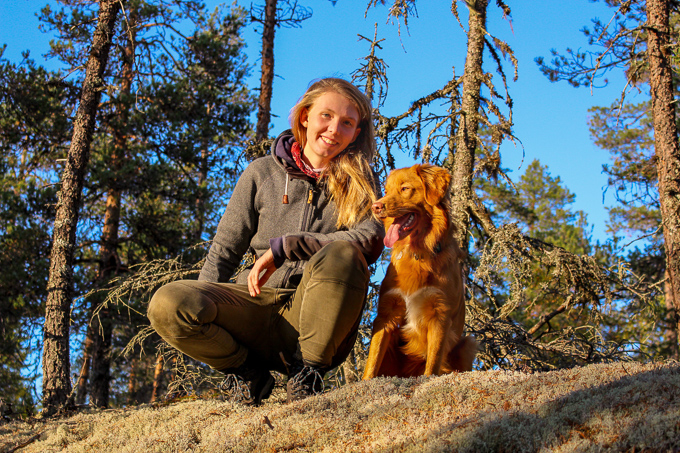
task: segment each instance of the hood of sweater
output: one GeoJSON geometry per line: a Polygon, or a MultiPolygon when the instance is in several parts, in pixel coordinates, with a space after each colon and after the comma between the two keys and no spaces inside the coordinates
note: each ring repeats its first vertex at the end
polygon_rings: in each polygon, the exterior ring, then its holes
{"type": "Polygon", "coordinates": [[[272,156],[281,167],[287,172],[290,177],[298,179],[303,179],[313,183],[317,181],[306,175],[297,165],[292,155],[291,150],[293,143],[296,141],[291,130],[289,129],[279,135],[272,144],[271,149],[272,156]]]}

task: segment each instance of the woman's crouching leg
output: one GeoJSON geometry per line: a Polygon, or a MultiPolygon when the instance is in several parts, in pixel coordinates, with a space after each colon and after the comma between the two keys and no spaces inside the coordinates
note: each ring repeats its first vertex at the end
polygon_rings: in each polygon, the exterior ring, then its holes
{"type": "Polygon", "coordinates": [[[153,328],[169,344],[185,354],[218,370],[236,367],[245,361],[248,351],[233,338],[231,334],[214,322],[218,314],[218,307],[214,299],[227,296],[228,290],[219,284],[189,280],[183,280],[170,283],[160,288],[154,295],[149,304],[147,314],[153,328]]]}
{"type": "Polygon", "coordinates": [[[294,319],[290,321],[298,326],[299,338],[299,349],[302,361],[306,364],[325,369],[333,368],[343,362],[349,354],[355,342],[368,288],[369,278],[368,267],[364,257],[357,247],[346,241],[336,241],[327,245],[314,255],[307,265],[300,284],[295,294],[289,315],[294,319]]]}

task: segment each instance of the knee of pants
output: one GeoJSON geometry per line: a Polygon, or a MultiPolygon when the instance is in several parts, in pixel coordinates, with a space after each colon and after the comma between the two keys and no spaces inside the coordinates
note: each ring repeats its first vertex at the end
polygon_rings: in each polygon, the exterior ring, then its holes
{"type": "Polygon", "coordinates": [[[147,315],[153,328],[163,337],[183,337],[197,333],[201,325],[208,323],[215,319],[217,312],[217,307],[203,296],[200,291],[191,285],[177,280],[158,289],[150,301],[147,311],[147,315]]]}
{"type": "Polygon", "coordinates": [[[334,241],[323,247],[312,259],[310,263],[317,272],[321,272],[326,276],[335,278],[346,279],[358,286],[365,286],[368,282],[368,265],[361,251],[349,241],[334,241]]]}

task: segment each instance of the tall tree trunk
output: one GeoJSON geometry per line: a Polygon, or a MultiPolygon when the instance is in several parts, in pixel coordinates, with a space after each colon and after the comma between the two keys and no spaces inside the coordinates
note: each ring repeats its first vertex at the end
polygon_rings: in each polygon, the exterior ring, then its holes
{"type": "MultiPolygon", "coordinates": [[[[113,322],[109,306],[100,307],[103,297],[93,296],[91,300],[91,311],[93,315],[90,321],[90,325],[93,337],[92,368],[90,378],[90,403],[96,407],[108,407],[109,393],[111,350],[113,327],[113,322]],[[98,314],[94,314],[98,309],[98,314]]],[[[118,230],[120,218],[120,202],[121,192],[116,188],[110,188],[107,195],[105,216],[100,253],[100,263],[99,284],[104,285],[116,272],[118,265],[117,252],[118,230]]],[[[114,160],[121,158],[117,154],[119,143],[114,145],[114,160]]],[[[115,169],[118,162],[112,163],[115,169]]]]}
{"type": "Polygon", "coordinates": [[[678,334],[679,326],[676,319],[676,315],[677,311],[674,302],[668,269],[666,269],[665,274],[664,293],[665,291],[665,304],[668,314],[668,328],[665,335],[669,344],[669,349],[668,358],[679,360],[680,358],[680,350],[678,342],[678,334]]]}
{"type": "Polygon", "coordinates": [[[83,361],[77,384],[76,395],[76,404],[81,405],[85,404],[88,391],[88,381],[92,358],[93,342],[93,335],[91,325],[88,325],[85,340],[83,347],[83,361]]]}
{"type": "Polygon", "coordinates": [[[650,74],[650,85],[654,130],[655,152],[657,160],[658,184],[660,207],[662,218],[667,268],[670,285],[670,293],[674,306],[675,326],[680,326],[680,150],[676,120],[673,77],[672,70],[669,62],[670,54],[669,24],[670,14],[669,0],[647,0],[646,6],[647,16],[647,56],[650,74]]]}
{"type": "MultiPolygon", "coordinates": [[[[117,113],[113,125],[113,146],[109,166],[114,175],[111,179],[107,194],[100,252],[99,284],[104,287],[113,276],[118,273],[120,266],[118,250],[122,189],[123,182],[120,173],[127,158],[128,148],[127,126],[129,117],[129,100],[134,74],[134,56],[136,15],[134,8],[128,14],[127,22],[129,26],[126,35],[127,39],[123,54],[117,113]]],[[[114,322],[109,306],[100,307],[96,297],[92,301],[93,315],[95,310],[99,309],[98,315],[91,318],[91,325],[94,336],[94,345],[92,357],[92,369],[90,387],[90,402],[96,407],[107,407],[109,402],[111,350],[114,322]]]]}
{"type": "Polygon", "coordinates": [[[202,235],[205,223],[205,205],[207,190],[207,181],[209,164],[208,160],[209,154],[207,139],[203,139],[203,142],[201,146],[201,153],[199,165],[198,181],[197,181],[199,189],[198,196],[195,201],[196,219],[196,226],[193,234],[194,238],[193,242],[198,243],[202,241],[202,235]]]}
{"type": "Polygon", "coordinates": [[[98,21],[88,59],[79,106],[77,111],[68,159],[62,177],[61,186],[54,224],[44,330],[43,371],[43,407],[46,414],[51,414],[67,403],[71,392],[69,342],[70,312],[72,297],[72,267],[79,208],[82,194],[83,183],[90,155],[90,147],[95,124],[95,120],[103,86],[103,75],[108,59],[116,20],[122,1],[118,0],[101,0],[98,21]]]}
{"type": "Polygon", "coordinates": [[[128,378],[128,390],[127,401],[128,405],[133,406],[136,402],[136,394],[135,396],[136,388],[136,382],[137,378],[136,373],[136,368],[137,362],[136,358],[132,358],[130,362],[130,370],[128,378]]]}
{"type": "Polygon", "coordinates": [[[158,401],[160,395],[159,395],[162,383],[163,371],[164,360],[162,354],[158,354],[156,361],[154,373],[153,385],[150,403],[158,401]]]}
{"type": "Polygon", "coordinates": [[[263,26],[262,39],[261,64],[261,73],[260,94],[258,104],[258,108],[256,132],[256,139],[258,142],[269,137],[269,125],[271,117],[271,101],[273,89],[274,69],[274,45],[277,9],[277,0],[266,0],[265,11],[265,18],[263,26]]]}
{"type": "Polygon", "coordinates": [[[469,25],[467,49],[463,78],[463,92],[461,102],[462,113],[459,117],[455,140],[455,153],[447,157],[448,165],[452,165],[452,219],[457,229],[456,238],[463,251],[468,249],[467,243],[469,234],[471,207],[474,199],[472,185],[476,149],[478,145],[479,112],[480,104],[480,91],[484,75],[482,67],[488,0],[467,0],[469,11],[469,25]]]}
{"type": "MultiPolygon", "coordinates": [[[[90,380],[90,404],[96,407],[107,407],[109,399],[110,364],[113,324],[109,307],[100,307],[103,298],[95,295],[91,300],[91,314],[90,327],[93,337],[93,345],[90,380]],[[98,309],[98,314],[94,314],[98,309]]],[[[102,246],[100,250],[100,265],[99,284],[104,285],[115,274],[118,263],[116,253],[116,248],[120,215],[120,191],[112,188],[108,192],[107,197],[104,226],[102,237],[102,246]]]]}

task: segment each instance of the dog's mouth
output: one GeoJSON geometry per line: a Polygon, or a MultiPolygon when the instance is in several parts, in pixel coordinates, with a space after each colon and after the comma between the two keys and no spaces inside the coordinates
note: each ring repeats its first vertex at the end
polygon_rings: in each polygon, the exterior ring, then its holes
{"type": "Polygon", "coordinates": [[[409,234],[410,232],[417,224],[418,216],[414,211],[410,213],[396,218],[390,226],[386,233],[384,240],[384,245],[390,249],[396,242],[409,234]]]}

